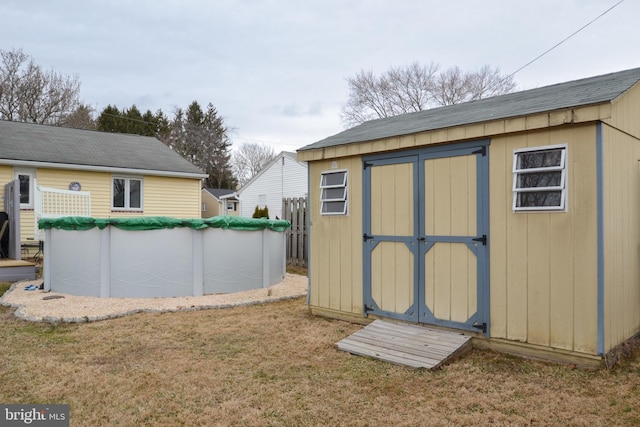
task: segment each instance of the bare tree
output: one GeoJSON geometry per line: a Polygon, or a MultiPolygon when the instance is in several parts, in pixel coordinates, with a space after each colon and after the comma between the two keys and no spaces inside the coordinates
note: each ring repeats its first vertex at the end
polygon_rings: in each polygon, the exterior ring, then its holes
{"type": "Polygon", "coordinates": [[[378,77],[370,71],[361,71],[353,77],[347,78],[349,90],[349,98],[341,113],[341,119],[345,127],[352,127],[365,121],[425,110],[429,108],[454,104],[511,92],[516,86],[511,76],[500,75],[500,70],[486,65],[477,71],[465,72],[458,67],[453,67],[439,73],[439,65],[432,63],[427,66],[415,62],[405,68],[392,68],[378,77]]]}
{"type": "Polygon", "coordinates": [[[77,129],[97,130],[96,120],[94,118],[94,109],[88,105],[83,104],[79,104],[77,108],[69,114],[63,116],[59,122],[59,126],[77,129]]]}
{"type": "Polygon", "coordinates": [[[70,115],[79,105],[79,96],[80,84],[77,76],[65,76],[57,73],[53,70],[45,71],[33,61],[31,57],[20,50],[0,51],[0,118],[15,121],[23,121],[58,125],[63,117],[70,115]]]}
{"type": "Polygon", "coordinates": [[[240,186],[244,185],[268,163],[277,155],[272,147],[258,143],[244,143],[232,154],[232,163],[234,174],[240,186]]]}

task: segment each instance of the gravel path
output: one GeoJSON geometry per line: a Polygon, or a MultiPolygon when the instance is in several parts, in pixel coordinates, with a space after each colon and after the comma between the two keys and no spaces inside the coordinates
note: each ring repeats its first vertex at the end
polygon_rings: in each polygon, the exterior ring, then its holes
{"type": "Polygon", "coordinates": [[[39,286],[43,280],[16,282],[0,299],[0,305],[16,308],[15,315],[22,319],[37,322],[59,323],[64,322],[87,322],[104,320],[128,315],[140,312],[170,312],[221,308],[262,303],[301,297],[307,295],[307,277],[298,275],[286,274],[285,279],[280,283],[268,288],[227,294],[206,295],[202,297],[146,298],[105,298],[77,296],[39,290],[28,291],[23,289],[29,285],[39,286]]]}

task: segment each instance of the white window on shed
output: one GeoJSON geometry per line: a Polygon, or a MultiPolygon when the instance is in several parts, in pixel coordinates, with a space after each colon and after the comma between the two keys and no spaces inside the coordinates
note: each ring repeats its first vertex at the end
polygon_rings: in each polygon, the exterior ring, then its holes
{"type": "Polygon", "coordinates": [[[513,178],[513,211],[539,211],[566,210],[566,145],[522,149],[514,151],[513,178]]]}
{"type": "Polygon", "coordinates": [[[348,192],[347,188],[348,174],[346,170],[337,171],[334,170],[330,171],[322,172],[320,185],[321,191],[321,215],[346,215],[348,210],[348,192]]]}

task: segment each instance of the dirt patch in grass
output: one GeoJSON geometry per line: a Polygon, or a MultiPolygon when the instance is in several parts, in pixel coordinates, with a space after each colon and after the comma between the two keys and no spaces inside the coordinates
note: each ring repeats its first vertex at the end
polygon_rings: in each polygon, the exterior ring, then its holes
{"type": "Polygon", "coordinates": [[[640,359],[637,351],[612,370],[587,371],[521,359],[476,349],[439,371],[416,370],[338,352],[335,343],[362,326],[310,315],[302,299],[217,310],[168,313],[145,313],[94,323],[52,325],[17,320],[8,307],[0,308],[0,403],[70,403],[72,426],[190,425],[281,426],[548,425],[637,425],[640,421],[640,359]]]}

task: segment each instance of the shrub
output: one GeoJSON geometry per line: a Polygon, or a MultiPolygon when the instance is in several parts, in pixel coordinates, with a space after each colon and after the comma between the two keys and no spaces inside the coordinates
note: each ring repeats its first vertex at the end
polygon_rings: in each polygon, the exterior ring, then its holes
{"type": "Polygon", "coordinates": [[[263,208],[261,208],[257,205],[252,216],[252,218],[267,218],[268,220],[269,216],[268,207],[266,206],[263,208]]]}

